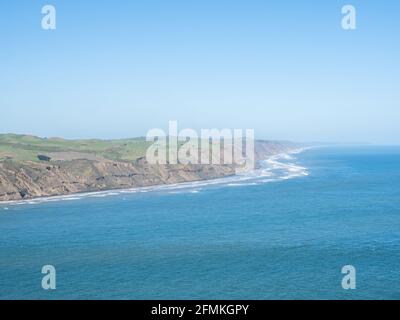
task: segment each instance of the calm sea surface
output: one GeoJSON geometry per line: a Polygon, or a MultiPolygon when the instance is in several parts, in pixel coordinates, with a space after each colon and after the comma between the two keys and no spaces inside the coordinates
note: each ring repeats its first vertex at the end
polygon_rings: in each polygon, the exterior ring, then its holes
{"type": "Polygon", "coordinates": [[[118,192],[101,193],[35,201],[28,204],[0,204],[0,299],[87,299],[91,298],[118,299],[382,299],[400,299],[400,147],[331,147],[310,150],[266,162],[264,169],[251,176],[240,177],[215,183],[200,183],[118,192]],[[57,272],[57,290],[45,292],[41,287],[41,270],[43,265],[53,265],[57,272]],[[357,290],[343,291],[341,268],[346,265],[353,265],[357,271],[356,278],[357,290]]]}

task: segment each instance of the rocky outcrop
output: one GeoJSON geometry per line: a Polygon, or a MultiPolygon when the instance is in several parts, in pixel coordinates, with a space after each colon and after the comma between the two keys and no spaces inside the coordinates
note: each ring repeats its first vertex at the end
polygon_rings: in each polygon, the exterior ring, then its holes
{"type": "MultiPolygon", "coordinates": [[[[218,178],[235,175],[235,165],[152,165],[148,164],[144,158],[140,158],[132,162],[127,162],[104,160],[78,159],[59,161],[19,162],[8,159],[0,162],[0,201],[18,200],[49,196],[104,190],[119,189],[186,182],[218,178]]],[[[256,142],[256,158],[261,159],[274,154],[285,152],[294,149],[295,145],[286,143],[256,142]]]]}
{"type": "Polygon", "coordinates": [[[22,164],[9,161],[0,162],[0,201],[27,199],[31,198],[94,191],[137,187],[185,182],[223,177],[233,175],[235,171],[232,166],[217,165],[154,165],[118,162],[82,160],[74,160],[52,163],[41,163],[31,162],[22,164]]]}

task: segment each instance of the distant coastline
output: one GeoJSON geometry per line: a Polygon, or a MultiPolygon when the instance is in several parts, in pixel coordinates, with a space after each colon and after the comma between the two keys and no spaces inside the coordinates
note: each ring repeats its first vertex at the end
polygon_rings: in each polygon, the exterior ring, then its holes
{"type": "MultiPolygon", "coordinates": [[[[0,135],[0,203],[4,203],[41,198],[55,197],[84,194],[96,192],[109,192],[115,190],[129,190],[135,188],[144,188],[178,184],[190,182],[206,181],[235,176],[235,165],[200,165],[196,164],[158,165],[149,165],[144,158],[145,140],[138,138],[114,141],[96,140],[80,140],[46,139],[30,136],[6,135],[0,135]],[[125,155],[131,155],[130,159],[125,155]]],[[[290,142],[268,141],[258,140],[255,144],[255,157],[258,162],[272,156],[290,152],[298,152],[303,146],[290,142]]]]}
{"type": "Polygon", "coordinates": [[[303,167],[291,164],[286,164],[278,160],[291,158],[292,155],[301,153],[313,147],[301,147],[286,152],[268,156],[268,158],[260,160],[258,168],[251,172],[244,173],[237,175],[233,174],[225,177],[213,178],[181,182],[177,183],[152,185],[141,187],[135,187],[123,189],[111,189],[74,193],[59,195],[54,195],[16,200],[10,200],[0,201],[0,205],[7,211],[6,205],[37,204],[46,202],[69,201],[87,198],[100,198],[117,195],[163,191],[178,192],[182,190],[187,190],[194,189],[189,193],[197,193],[197,188],[201,188],[212,185],[220,185],[235,186],[246,185],[242,182],[248,181],[250,185],[254,185],[257,179],[270,177],[264,174],[266,170],[276,169],[276,166],[287,169],[289,176],[280,177],[281,181],[298,176],[307,176],[308,172],[303,167]],[[268,163],[269,165],[267,169],[262,163],[268,163]]]}

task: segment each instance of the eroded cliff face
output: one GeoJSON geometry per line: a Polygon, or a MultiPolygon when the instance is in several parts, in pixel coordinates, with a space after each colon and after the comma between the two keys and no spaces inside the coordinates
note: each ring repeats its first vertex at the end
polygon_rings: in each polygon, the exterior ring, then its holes
{"type": "Polygon", "coordinates": [[[82,160],[45,163],[28,162],[23,164],[7,161],[0,163],[0,201],[17,200],[56,195],[64,195],[74,193],[148,186],[155,185],[169,184],[200,180],[223,177],[235,174],[233,166],[197,165],[151,165],[144,163],[131,163],[82,160]]]}
{"type": "MultiPolygon", "coordinates": [[[[0,162],[0,201],[18,200],[84,192],[129,188],[178,183],[220,178],[235,175],[236,166],[232,165],[150,165],[142,158],[132,162],[122,162],[105,160],[80,159],[57,161],[21,162],[6,160],[0,162]]],[[[285,143],[257,142],[255,146],[256,160],[264,159],[274,154],[286,152],[294,149],[295,145],[285,143]]]]}

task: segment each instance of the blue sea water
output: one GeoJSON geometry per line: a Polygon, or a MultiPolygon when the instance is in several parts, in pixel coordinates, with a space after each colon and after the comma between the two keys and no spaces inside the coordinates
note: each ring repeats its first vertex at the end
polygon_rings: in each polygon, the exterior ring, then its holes
{"type": "Polygon", "coordinates": [[[126,192],[102,193],[44,200],[21,204],[1,204],[0,209],[0,298],[5,299],[278,299],[400,299],[400,147],[351,147],[312,148],[293,157],[286,156],[266,163],[264,169],[253,176],[213,183],[201,183],[126,192]],[[45,291],[41,288],[42,266],[52,264],[57,270],[57,290],[45,291]],[[341,285],[343,275],[340,270],[346,265],[353,265],[356,269],[356,290],[344,290],[341,285]]]}

